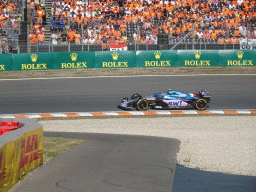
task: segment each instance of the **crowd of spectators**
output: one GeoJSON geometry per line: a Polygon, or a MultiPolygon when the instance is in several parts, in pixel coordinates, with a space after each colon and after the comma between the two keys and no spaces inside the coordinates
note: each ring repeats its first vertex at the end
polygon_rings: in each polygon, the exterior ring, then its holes
{"type": "MultiPolygon", "coordinates": [[[[158,35],[160,33],[168,34],[169,43],[173,43],[182,38],[190,31],[194,30],[194,34],[190,33],[187,39],[194,37],[196,42],[213,42],[223,44],[237,44],[243,38],[256,39],[256,7],[255,0],[97,0],[93,1],[69,0],[52,0],[50,28],[51,26],[51,36],[53,44],[57,44],[58,41],[63,44],[69,41],[79,44],[96,44],[109,42],[114,44],[127,43],[156,44],[158,35]]],[[[40,13],[37,13],[39,26],[40,24],[40,13]]]]}
{"type": "Polygon", "coordinates": [[[16,38],[19,32],[19,25],[18,21],[21,20],[22,15],[22,11],[20,6],[15,0],[11,1],[5,0],[0,0],[0,46],[3,53],[10,52],[5,50],[9,50],[8,39],[16,38]]]}

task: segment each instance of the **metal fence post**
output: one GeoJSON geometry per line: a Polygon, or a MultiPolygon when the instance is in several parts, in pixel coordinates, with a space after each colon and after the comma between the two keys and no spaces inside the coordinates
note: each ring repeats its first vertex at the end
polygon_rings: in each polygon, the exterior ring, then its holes
{"type": "Polygon", "coordinates": [[[139,40],[138,42],[139,36],[139,24],[137,22],[137,37],[136,42],[137,40],[136,44],[137,42],[137,50],[139,50],[139,40]]]}
{"type": "Polygon", "coordinates": [[[193,18],[192,25],[192,50],[194,50],[194,37],[195,39],[194,34],[194,20],[193,18]]]}
{"type": "Polygon", "coordinates": [[[248,48],[248,18],[246,18],[246,27],[247,35],[246,33],[247,43],[247,50],[248,48]]]}
{"type": "Polygon", "coordinates": [[[70,41],[68,41],[68,52],[70,52],[70,41]]]}
{"type": "Polygon", "coordinates": [[[31,53],[30,41],[29,34],[29,25],[27,25],[27,41],[28,53],[31,53]]]}
{"type": "Polygon", "coordinates": [[[84,33],[83,29],[84,25],[83,27],[83,21],[81,25],[82,31],[82,51],[84,51],[83,41],[84,33]]]}

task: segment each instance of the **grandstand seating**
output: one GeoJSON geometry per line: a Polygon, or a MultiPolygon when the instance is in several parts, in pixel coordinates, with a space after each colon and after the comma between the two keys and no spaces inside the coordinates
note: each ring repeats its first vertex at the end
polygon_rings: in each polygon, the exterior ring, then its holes
{"type": "Polygon", "coordinates": [[[6,52],[5,48],[8,46],[14,47],[18,47],[18,36],[20,33],[20,22],[22,19],[23,15],[24,1],[18,0],[6,1],[8,0],[1,0],[0,3],[0,48],[4,51],[2,52],[6,52]]]}
{"type": "MultiPolygon", "coordinates": [[[[126,42],[129,50],[137,50],[169,49],[181,39],[181,43],[174,49],[189,49],[193,48],[208,49],[239,49],[239,40],[245,38],[256,39],[256,7],[255,0],[229,0],[225,1],[221,0],[163,0],[148,1],[138,0],[98,0],[94,1],[90,0],[86,1],[74,0],[44,0],[44,2],[37,0],[38,4],[34,4],[34,0],[31,0],[30,7],[32,15],[32,27],[29,34],[30,42],[30,51],[52,51],[56,50],[60,51],[83,50],[106,50],[103,44],[111,42],[108,40],[111,36],[116,39],[110,43],[118,44],[126,42]],[[60,31],[64,31],[68,37],[68,45],[64,46],[60,46],[65,36],[62,38],[60,31]],[[51,41],[51,32],[56,32],[57,45],[50,45],[51,41]],[[81,34],[73,37],[73,33],[67,33],[71,30],[81,34]],[[93,36],[94,41],[90,41],[90,36],[93,36]],[[154,40],[149,42],[149,36],[154,40]],[[97,37],[101,40],[96,41],[97,37]]],[[[8,39],[15,39],[18,33],[14,32],[13,28],[1,27],[0,34],[7,34],[13,36],[8,39]]],[[[19,0],[15,0],[17,1],[12,12],[15,17],[15,10],[19,8],[19,0]]]]}

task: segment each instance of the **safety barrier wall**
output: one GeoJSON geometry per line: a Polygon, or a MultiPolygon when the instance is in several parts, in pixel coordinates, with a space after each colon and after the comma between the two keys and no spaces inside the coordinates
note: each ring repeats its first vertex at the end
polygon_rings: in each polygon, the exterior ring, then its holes
{"type": "Polygon", "coordinates": [[[221,67],[238,66],[255,66],[256,56],[256,50],[210,50],[201,51],[189,50],[164,50],[162,51],[123,51],[115,52],[105,51],[103,52],[99,51],[95,52],[91,51],[81,52],[61,52],[45,53],[29,54],[29,53],[9,55],[0,55],[0,71],[11,70],[37,70],[60,69],[72,69],[95,68],[133,68],[137,67],[141,68],[150,67],[206,67],[217,66],[221,67]]]}
{"type": "Polygon", "coordinates": [[[43,163],[43,126],[31,119],[27,119],[21,118],[23,119],[1,119],[0,121],[16,121],[21,122],[24,126],[16,130],[11,131],[4,134],[0,136],[0,191],[5,188],[14,183],[23,175],[27,172],[37,167],[43,163]]]}

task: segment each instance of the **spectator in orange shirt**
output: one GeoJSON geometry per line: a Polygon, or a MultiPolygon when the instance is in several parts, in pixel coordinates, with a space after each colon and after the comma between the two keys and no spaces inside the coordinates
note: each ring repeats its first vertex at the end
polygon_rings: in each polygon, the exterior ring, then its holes
{"type": "Polygon", "coordinates": [[[236,36],[240,36],[239,35],[241,32],[237,27],[234,32],[235,37],[236,36]]]}
{"type": "Polygon", "coordinates": [[[222,35],[221,35],[218,40],[219,45],[220,44],[224,44],[225,41],[222,35]]]}
{"type": "Polygon", "coordinates": [[[68,37],[68,41],[70,41],[70,42],[74,41],[75,36],[74,38],[74,36],[75,32],[71,29],[70,29],[67,35],[68,37]]]}
{"type": "Polygon", "coordinates": [[[235,37],[234,44],[239,44],[240,43],[240,39],[237,37],[235,37]]]}
{"type": "Polygon", "coordinates": [[[99,45],[101,44],[101,41],[98,36],[97,38],[96,36],[94,44],[99,45]]]}
{"type": "Polygon", "coordinates": [[[120,45],[121,43],[121,38],[120,37],[116,37],[115,44],[116,45],[120,45]]]}
{"type": "Polygon", "coordinates": [[[36,34],[35,36],[34,32],[30,32],[32,33],[29,35],[30,40],[30,44],[32,44],[36,43],[37,39],[36,41],[36,34]]]}
{"type": "Polygon", "coordinates": [[[212,40],[218,39],[217,38],[217,31],[214,29],[213,28],[211,35],[212,40]]]}
{"type": "Polygon", "coordinates": [[[81,36],[79,32],[77,30],[74,35],[75,40],[75,44],[78,45],[80,45],[81,40],[81,36]]]}
{"type": "Polygon", "coordinates": [[[39,45],[43,45],[45,40],[45,35],[41,32],[39,32],[38,37],[37,35],[38,39],[39,45]]]}
{"type": "Polygon", "coordinates": [[[116,29],[114,32],[114,37],[121,37],[121,32],[120,31],[116,29]]]}
{"type": "Polygon", "coordinates": [[[82,15],[81,15],[79,11],[79,14],[77,18],[76,18],[78,25],[78,29],[81,29],[81,25],[83,21],[82,15]]]}
{"type": "Polygon", "coordinates": [[[42,24],[44,12],[41,8],[40,6],[39,8],[36,13],[37,13],[38,18],[38,22],[41,24],[42,27],[42,24]]]}
{"type": "Polygon", "coordinates": [[[114,40],[113,36],[111,36],[108,41],[109,45],[114,45],[115,43],[115,38],[114,40]]]}

